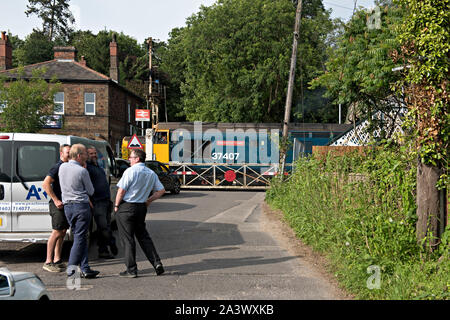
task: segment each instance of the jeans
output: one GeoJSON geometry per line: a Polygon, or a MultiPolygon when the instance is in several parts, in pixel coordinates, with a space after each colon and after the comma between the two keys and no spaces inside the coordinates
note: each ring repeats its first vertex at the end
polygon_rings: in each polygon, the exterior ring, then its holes
{"type": "Polygon", "coordinates": [[[142,203],[122,203],[119,208],[119,210],[116,215],[117,224],[118,226],[119,236],[123,244],[125,252],[125,263],[128,272],[133,273],[137,272],[136,255],[136,245],[134,237],[136,237],[142,249],[150,263],[155,267],[159,263],[161,263],[160,259],[153,242],[146,228],[145,220],[147,209],[146,205],[142,203]]]}
{"type": "Polygon", "coordinates": [[[106,200],[102,200],[94,202],[94,207],[92,211],[93,213],[94,219],[96,223],[98,231],[98,245],[99,253],[103,253],[108,252],[107,246],[110,245],[115,244],[115,239],[112,234],[111,227],[111,209],[110,200],[108,199],[106,200]]]}
{"type": "Polygon", "coordinates": [[[88,262],[88,234],[91,218],[90,208],[89,203],[68,203],[64,205],[65,214],[70,226],[74,239],[69,258],[67,272],[70,275],[76,266],[80,265],[81,270],[87,273],[90,269],[88,262]]]}

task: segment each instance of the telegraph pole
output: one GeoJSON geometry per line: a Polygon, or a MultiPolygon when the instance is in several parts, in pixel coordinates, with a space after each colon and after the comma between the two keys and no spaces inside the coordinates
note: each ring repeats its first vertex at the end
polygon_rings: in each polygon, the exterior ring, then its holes
{"type": "Polygon", "coordinates": [[[149,47],[149,68],[150,72],[149,79],[149,99],[151,102],[152,86],[152,46],[153,42],[151,36],[148,40],[147,38],[147,43],[149,47]]]}
{"type": "Polygon", "coordinates": [[[149,99],[151,111],[152,128],[153,127],[158,123],[158,108],[154,101],[152,89],[153,83],[153,76],[152,57],[153,43],[153,39],[150,37],[147,41],[147,43],[149,47],[149,77],[149,99]]]}
{"type": "Polygon", "coordinates": [[[284,174],[286,155],[287,150],[285,144],[287,142],[288,134],[288,127],[290,120],[292,101],[295,73],[297,57],[297,51],[300,25],[302,8],[302,0],[298,0],[295,22],[293,40],[293,41],[290,70],[289,77],[288,87],[286,100],[284,121],[283,126],[283,134],[282,138],[283,144],[283,149],[281,155],[281,173],[284,174]]]}

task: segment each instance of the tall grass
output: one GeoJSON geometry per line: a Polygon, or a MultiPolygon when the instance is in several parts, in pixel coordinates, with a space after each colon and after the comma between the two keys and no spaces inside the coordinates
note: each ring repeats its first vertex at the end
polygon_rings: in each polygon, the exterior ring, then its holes
{"type": "Polygon", "coordinates": [[[305,158],[297,160],[295,172],[288,181],[274,180],[271,188],[267,191],[266,200],[272,207],[283,210],[286,219],[302,241],[328,257],[332,271],[343,286],[359,299],[448,299],[450,283],[450,260],[448,239],[450,232],[448,226],[438,251],[430,254],[417,244],[415,234],[416,213],[415,194],[416,173],[415,160],[407,153],[394,148],[381,150],[377,149],[369,150],[365,156],[356,153],[338,157],[327,157],[327,159],[305,158]],[[378,284],[373,279],[381,280],[378,284]]]}

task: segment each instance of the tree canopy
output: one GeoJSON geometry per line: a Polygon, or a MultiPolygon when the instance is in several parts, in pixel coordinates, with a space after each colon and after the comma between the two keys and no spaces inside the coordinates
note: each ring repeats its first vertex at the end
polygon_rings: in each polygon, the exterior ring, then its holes
{"type": "Polygon", "coordinates": [[[53,59],[53,48],[56,44],[55,41],[50,41],[46,35],[42,31],[35,30],[31,33],[23,40],[18,39],[17,41],[12,42],[13,50],[13,62],[15,62],[15,67],[22,65],[22,66],[41,62],[46,61],[53,59]]]}
{"type": "MultiPolygon", "coordinates": [[[[188,18],[186,27],[172,30],[167,47],[162,53],[162,70],[170,75],[170,91],[180,89],[170,101],[170,108],[176,108],[178,116],[183,116],[190,121],[249,122],[281,122],[283,117],[288,78],[292,38],[295,16],[295,6],[291,0],[220,0],[210,7],[201,7],[199,12],[188,18]]],[[[305,8],[302,14],[297,67],[296,88],[305,88],[307,83],[323,66],[327,35],[333,27],[328,12],[324,10],[321,1],[305,1],[305,8]]],[[[303,90],[295,90],[294,101],[299,101],[303,90]]]]}
{"type": "MultiPolygon", "coordinates": [[[[405,10],[393,4],[389,1],[378,1],[376,11],[369,12],[364,9],[356,11],[349,22],[344,27],[344,32],[335,47],[329,49],[329,58],[326,64],[326,70],[318,77],[311,82],[311,87],[316,88],[322,86],[326,88],[325,96],[330,98],[334,104],[341,104],[347,108],[352,104],[352,110],[359,119],[368,117],[378,111],[384,111],[387,117],[393,106],[403,106],[403,96],[394,94],[390,86],[402,76],[393,70],[398,65],[393,60],[391,55],[393,51],[399,49],[400,45],[396,38],[397,34],[396,28],[405,15],[405,10]],[[374,19],[378,19],[375,23],[374,19]]],[[[372,129],[378,126],[374,121],[372,129]]]]}
{"type": "Polygon", "coordinates": [[[47,121],[49,116],[54,113],[54,95],[59,90],[59,86],[55,78],[50,83],[40,77],[46,71],[43,69],[38,69],[34,70],[31,79],[26,79],[23,77],[24,73],[23,68],[19,68],[19,79],[12,81],[8,81],[4,78],[0,78],[0,104],[1,108],[0,117],[0,121],[2,124],[2,130],[8,132],[24,132],[35,133],[41,130],[43,126],[47,121]]]}
{"type": "Polygon", "coordinates": [[[145,77],[145,66],[148,70],[148,57],[146,57],[147,51],[144,44],[140,45],[135,39],[125,34],[112,31],[103,30],[94,35],[91,31],[78,31],[71,34],[69,41],[70,45],[76,47],[78,51],[78,56],[84,56],[89,67],[103,74],[109,75],[110,59],[109,45],[112,39],[113,34],[116,34],[116,40],[119,48],[118,52],[119,58],[120,77],[119,82],[124,85],[127,80],[140,79],[145,77]]]}
{"type": "Polygon", "coordinates": [[[448,185],[450,181],[448,174],[449,139],[450,135],[449,90],[448,74],[450,67],[449,55],[450,49],[449,38],[450,0],[396,0],[403,6],[408,9],[408,14],[398,27],[399,34],[398,38],[402,48],[396,53],[395,58],[404,65],[404,76],[399,81],[397,89],[405,91],[408,96],[407,103],[414,120],[410,125],[416,129],[416,134],[419,150],[419,156],[422,163],[443,169],[441,177],[441,186],[448,185]]]}
{"type": "Polygon", "coordinates": [[[64,37],[68,36],[73,29],[71,25],[76,21],[69,9],[69,0],[28,0],[27,10],[25,12],[27,16],[32,15],[37,15],[42,21],[42,30],[47,36],[49,40],[53,40],[58,35],[64,37]]]}

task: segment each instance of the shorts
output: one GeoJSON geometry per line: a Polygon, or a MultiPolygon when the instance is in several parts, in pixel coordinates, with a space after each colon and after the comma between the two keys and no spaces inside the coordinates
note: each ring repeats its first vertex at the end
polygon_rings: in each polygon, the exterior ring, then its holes
{"type": "Polygon", "coordinates": [[[62,209],[58,209],[52,200],[50,200],[49,205],[49,212],[52,219],[52,229],[57,230],[66,230],[70,228],[69,224],[65,215],[64,208],[62,209]]]}

